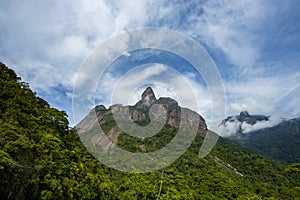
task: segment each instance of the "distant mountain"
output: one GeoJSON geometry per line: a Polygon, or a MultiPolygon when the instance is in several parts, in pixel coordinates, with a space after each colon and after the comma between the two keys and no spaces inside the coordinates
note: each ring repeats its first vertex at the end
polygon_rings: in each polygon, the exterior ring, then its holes
{"type": "Polygon", "coordinates": [[[233,136],[228,138],[239,144],[259,154],[269,156],[275,159],[290,163],[300,163],[300,118],[294,118],[296,119],[286,120],[282,121],[281,123],[273,127],[260,129],[255,131],[250,132],[242,137],[237,137],[233,136]]]}
{"type": "Polygon", "coordinates": [[[255,124],[259,121],[267,121],[269,120],[269,116],[259,115],[251,115],[246,111],[242,111],[239,115],[231,116],[230,116],[223,120],[221,124],[225,125],[228,122],[233,122],[237,120],[240,122],[244,122],[248,124],[254,125],[255,124]]]}
{"type": "Polygon", "coordinates": [[[280,122],[273,123],[271,118],[263,115],[249,115],[249,112],[243,111],[237,116],[232,116],[227,118],[220,123],[231,132],[227,139],[236,143],[259,154],[268,156],[278,160],[290,163],[300,163],[300,118],[298,118],[287,120],[281,119],[280,122]]]}

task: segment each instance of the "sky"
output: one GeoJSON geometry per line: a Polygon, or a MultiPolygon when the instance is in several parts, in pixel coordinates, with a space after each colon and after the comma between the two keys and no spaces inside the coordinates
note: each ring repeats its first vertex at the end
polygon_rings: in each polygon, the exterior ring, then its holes
{"type": "MultiPolygon", "coordinates": [[[[28,82],[37,95],[48,101],[52,106],[67,112],[71,126],[78,123],[78,119],[74,120],[72,106],[73,90],[82,67],[94,50],[111,38],[127,31],[149,27],[161,28],[174,30],[191,38],[201,45],[214,62],[219,72],[223,82],[225,94],[225,115],[235,115],[246,109],[251,114],[261,114],[289,118],[300,117],[300,15],[299,10],[300,2],[296,0],[279,1],[275,0],[250,0],[234,1],[226,0],[192,1],[120,0],[116,1],[96,0],[81,1],[77,0],[69,1],[14,1],[8,1],[0,0],[0,61],[16,71],[23,81],[28,82]]],[[[152,86],[157,97],[164,96],[170,96],[179,101],[180,105],[196,110],[207,120],[208,126],[212,123],[212,110],[212,95],[201,75],[197,74],[189,62],[172,53],[159,50],[144,49],[125,53],[113,61],[102,76],[98,79],[97,91],[94,97],[94,104],[103,104],[107,107],[112,103],[132,104],[138,100],[141,93],[148,84],[144,83],[137,86],[138,80],[149,80],[148,85],[152,86]],[[183,87],[178,87],[179,80],[186,80],[195,93],[197,107],[190,99],[180,101],[178,90],[184,91],[183,87]],[[128,87],[120,88],[123,92],[128,94],[128,98],[119,101],[111,98],[114,89],[121,79],[128,87]]],[[[119,48],[117,44],[111,48],[119,48]]],[[[86,109],[81,113],[89,113],[86,109]]]]}

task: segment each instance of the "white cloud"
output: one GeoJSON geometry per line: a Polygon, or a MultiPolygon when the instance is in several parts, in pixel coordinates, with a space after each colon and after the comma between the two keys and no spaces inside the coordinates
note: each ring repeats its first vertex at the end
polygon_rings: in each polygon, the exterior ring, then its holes
{"type": "Polygon", "coordinates": [[[258,121],[256,124],[252,125],[245,123],[245,122],[241,124],[241,128],[243,133],[247,133],[261,129],[272,127],[277,125],[283,120],[279,117],[277,116],[274,116],[270,117],[268,121],[258,121]]]}
{"type": "MultiPolygon", "coordinates": [[[[299,100],[299,90],[300,76],[294,74],[288,75],[282,74],[284,75],[280,75],[265,77],[263,76],[250,78],[238,81],[237,80],[227,81],[225,82],[227,99],[227,115],[233,115],[241,111],[246,110],[252,113],[261,114],[271,115],[275,115],[279,114],[289,106],[293,108],[297,112],[299,112],[296,105],[295,101],[299,100]],[[287,95],[291,93],[293,95],[287,95]]],[[[289,113],[291,114],[285,113],[288,117],[293,117],[293,112],[289,113]]]]}
{"type": "Polygon", "coordinates": [[[148,1],[122,1],[112,2],[93,0],[84,2],[75,0],[71,2],[62,1],[56,2],[47,1],[33,2],[2,2],[0,8],[2,14],[0,20],[1,33],[0,42],[3,49],[0,51],[0,55],[27,81],[29,81],[32,87],[39,91],[43,90],[47,91],[50,88],[46,86],[42,88],[37,82],[43,82],[44,76],[36,76],[34,81],[31,76],[34,72],[28,70],[29,66],[39,63],[43,63],[43,65],[39,65],[40,70],[50,71],[49,74],[57,80],[56,84],[60,84],[64,87],[71,89],[73,77],[83,61],[90,51],[98,44],[104,41],[108,38],[121,32],[127,29],[142,27],[146,23],[147,17],[148,1]],[[68,81],[63,80],[68,77],[60,76],[62,74],[70,74],[68,81]],[[65,82],[70,82],[66,86],[65,82]]]}
{"type": "Polygon", "coordinates": [[[234,121],[229,123],[224,124],[226,125],[224,126],[221,125],[213,127],[211,130],[218,134],[219,136],[226,137],[232,136],[236,134],[240,131],[241,124],[242,123],[237,120],[234,121]]]}
{"type": "Polygon", "coordinates": [[[238,134],[248,134],[248,133],[262,129],[273,127],[279,124],[282,120],[283,119],[278,116],[271,116],[268,121],[262,120],[264,121],[258,121],[254,124],[252,125],[245,122],[242,122],[236,119],[234,120],[228,121],[223,125],[221,125],[215,128],[214,131],[219,135],[223,137],[227,137],[234,136],[238,134]]]}
{"type": "Polygon", "coordinates": [[[209,1],[200,8],[203,9],[203,15],[199,16],[197,13],[189,16],[189,20],[194,23],[195,29],[198,31],[194,31],[191,34],[202,38],[205,43],[212,45],[212,44],[223,51],[233,63],[239,66],[245,66],[250,67],[255,64],[260,57],[260,51],[259,34],[253,34],[257,28],[262,23],[267,12],[266,11],[267,7],[258,1],[243,1],[235,2],[226,0],[224,1],[209,1]]]}
{"type": "Polygon", "coordinates": [[[105,73],[98,86],[97,94],[96,98],[101,102],[98,102],[107,106],[118,103],[125,104],[134,104],[141,98],[140,96],[147,86],[151,85],[155,93],[156,97],[170,97],[176,100],[181,106],[186,107],[199,112],[205,119],[208,119],[212,111],[212,104],[210,95],[207,88],[197,82],[194,76],[189,73],[184,73],[182,74],[167,66],[160,64],[151,64],[140,66],[131,70],[122,76],[111,73],[105,73]]]}

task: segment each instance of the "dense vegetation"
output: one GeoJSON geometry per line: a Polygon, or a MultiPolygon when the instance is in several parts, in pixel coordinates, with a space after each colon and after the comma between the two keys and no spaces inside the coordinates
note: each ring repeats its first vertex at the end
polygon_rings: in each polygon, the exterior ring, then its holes
{"type": "MultiPolygon", "coordinates": [[[[198,151],[203,139],[198,136],[190,148],[183,156],[170,166],[160,171],[143,174],[132,174],[120,172],[105,166],[93,158],[85,149],[75,131],[69,128],[66,113],[53,108],[44,100],[39,97],[10,69],[0,62],[0,177],[0,199],[7,199],[295,199],[300,198],[300,165],[296,164],[285,166],[281,163],[263,158],[220,140],[211,154],[203,159],[198,158],[198,151]]],[[[172,127],[166,126],[161,133],[161,142],[148,141],[149,147],[153,148],[162,144],[164,140],[169,140],[176,130],[172,127]]],[[[120,138],[120,147],[135,148],[139,141],[135,141],[123,134],[120,138]]],[[[158,140],[159,135],[152,139],[158,140]]]]}

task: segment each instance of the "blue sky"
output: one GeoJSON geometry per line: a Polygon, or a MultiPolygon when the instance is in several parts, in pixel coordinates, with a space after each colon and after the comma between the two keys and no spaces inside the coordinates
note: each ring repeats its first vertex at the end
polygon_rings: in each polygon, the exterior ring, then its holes
{"type": "MultiPolygon", "coordinates": [[[[16,71],[31,87],[40,96],[47,100],[52,106],[67,111],[71,125],[75,125],[72,115],[72,100],[73,86],[81,66],[88,55],[99,45],[108,39],[125,31],[137,28],[150,27],[169,28],[183,33],[192,38],[202,45],[214,61],[220,72],[224,83],[226,98],[226,115],[236,114],[243,110],[247,110],[254,114],[279,115],[287,118],[300,117],[300,24],[299,1],[254,0],[236,1],[157,1],[153,0],[137,1],[106,1],[102,0],[86,1],[0,1],[0,60],[16,71]]],[[[210,96],[201,78],[193,76],[193,71],[187,63],[166,53],[156,53],[156,62],[166,59],[164,63],[148,66],[162,77],[166,66],[171,66],[191,82],[192,87],[197,90],[198,110],[204,117],[209,118],[210,112],[210,96]]],[[[121,58],[114,63],[114,73],[107,71],[105,81],[107,88],[101,88],[100,84],[97,100],[105,105],[109,105],[112,85],[122,77],[122,67],[128,69],[132,58],[144,56],[140,64],[154,61],[144,52],[131,52],[129,59],[121,58]]],[[[176,98],[174,92],[165,87],[156,86],[157,97],[169,95],[176,98]]],[[[137,99],[142,87],[133,92],[129,104],[137,99]]],[[[169,78],[168,82],[172,83],[173,79],[169,78]]],[[[186,107],[193,106],[187,102],[186,107]]]]}

